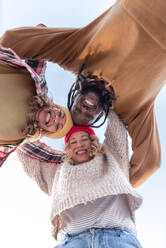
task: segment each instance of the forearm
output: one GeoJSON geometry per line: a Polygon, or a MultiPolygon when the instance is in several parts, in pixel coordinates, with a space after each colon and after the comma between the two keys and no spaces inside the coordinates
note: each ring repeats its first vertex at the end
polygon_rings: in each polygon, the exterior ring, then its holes
{"type": "Polygon", "coordinates": [[[129,172],[129,167],[128,148],[128,141],[126,128],[124,124],[120,119],[118,115],[114,111],[110,110],[108,117],[107,128],[106,127],[105,138],[104,143],[105,143],[109,150],[110,151],[117,161],[120,167],[125,173],[128,178],[129,172]]]}
{"type": "Polygon", "coordinates": [[[1,45],[8,48],[9,47],[13,49],[19,56],[23,58],[36,59],[44,59],[58,64],[64,67],[68,67],[69,63],[74,60],[77,55],[79,51],[75,48],[77,43],[78,45],[80,36],[79,29],[69,28],[71,29],[58,28],[36,27],[22,27],[24,28],[19,28],[11,30],[6,31],[2,37],[0,41],[1,45]]]}
{"type": "Polygon", "coordinates": [[[140,185],[148,179],[160,166],[161,161],[160,150],[160,143],[159,138],[156,121],[155,118],[153,106],[151,106],[145,110],[140,113],[137,117],[137,119],[132,121],[128,128],[130,135],[132,139],[132,144],[133,154],[130,161],[131,165],[130,172],[130,181],[133,186],[136,187],[140,185]]]}
{"type": "Polygon", "coordinates": [[[58,164],[59,164],[63,162],[63,158],[65,154],[63,151],[52,149],[51,147],[40,141],[39,140],[35,142],[30,142],[27,140],[26,140],[19,146],[19,150],[20,150],[26,154],[28,156],[38,160],[41,162],[51,163],[58,164]]]}
{"type": "Polygon", "coordinates": [[[51,163],[42,162],[38,159],[33,158],[28,155],[19,148],[21,147],[19,147],[16,152],[19,159],[24,170],[27,175],[33,179],[37,183],[41,190],[50,195],[52,191],[52,186],[54,178],[58,165],[51,163]]]}

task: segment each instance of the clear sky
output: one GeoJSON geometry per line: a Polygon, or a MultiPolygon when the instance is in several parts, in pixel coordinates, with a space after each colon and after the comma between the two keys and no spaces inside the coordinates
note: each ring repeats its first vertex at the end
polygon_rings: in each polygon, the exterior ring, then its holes
{"type": "MultiPolygon", "coordinates": [[[[50,218],[49,220],[51,202],[49,197],[42,192],[33,181],[26,176],[21,167],[15,154],[12,154],[0,170],[0,247],[7,248],[54,248],[55,242],[51,235],[50,218]]],[[[2,0],[0,3],[0,24],[1,28],[0,33],[1,34],[8,29],[20,26],[34,26],[39,23],[43,23],[51,27],[70,27],[83,26],[87,24],[109,7],[113,1],[102,0],[70,0],[63,0],[59,1],[55,0],[31,0],[27,1],[17,0],[2,0]]],[[[136,220],[138,232],[138,237],[143,247],[154,248],[158,247],[162,248],[166,247],[166,160],[165,151],[166,153],[166,131],[165,133],[166,121],[165,107],[166,105],[166,86],[161,92],[156,101],[156,114],[161,142],[162,152],[162,161],[161,168],[145,183],[138,189],[144,199],[143,206],[136,212],[136,220]]],[[[59,66],[49,63],[47,71],[47,77],[50,95],[54,97],[56,103],[66,105],[66,99],[68,90],[74,78],[70,73],[59,68],[59,66]]],[[[63,149],[63,141],[55,141],[46,139],[47,144],[59,149],[63,149]]],[[[96,132],[102,139],[104,127],[96,132]]]]}

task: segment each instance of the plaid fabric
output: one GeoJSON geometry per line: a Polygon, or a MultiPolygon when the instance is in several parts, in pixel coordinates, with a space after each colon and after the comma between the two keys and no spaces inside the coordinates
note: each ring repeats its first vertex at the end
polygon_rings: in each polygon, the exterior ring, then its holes
{"type": "Polygon", "coordinates": [[[30,157],[40,160],[42,162],[46,162],[58,164],[62,163],[65,155],[66,154],[62,151],[55,150],[43,143],[39,141],[34,142],[32,143],[28,141],[24,141],[21,145],[18,146],[18,149],[23,152],[30,157]]]}
{"type": "Polygon", "coordinates": [[[48,90],[45,78],[45,76],[46,62],[43,60],[38,61],[36,60],[24,60],[19,57],[13,50],[9,48],[5,48],[0,45],[0,61],[13,67],[25,73],[27,73],[29,72],[35,83],[36,88],[36,92],[38,95],[41,94],[47,94],[48,90]]]}
{"type": "Polygon", "coordinates": [[[2,166],[2,165],[9,155],[11,153],[17,148],[17,144],[13,144],[11,145],[0,145],[0,166],[2,166]]]}
{"type": "MultiPolygon", "coordinates": [[[[30,74],[34,81],[35,82],[36,90],[37,95],[42,95],[47,94],[48,90],[45,78],[45,75],[46,63],[44,60],[40,61],[32,60],[24,60],[19,57],[12,49],[6,48],[5,48],[0,45],[0,61],[17,69],[25,73],[30,73],[30,74]]],[[[6,160],[10,153],[14,151],[17,147],[17,144],[14,144],[10,145],[0,145],[0,166],[2,166],[3,162],[6,160]]]]}

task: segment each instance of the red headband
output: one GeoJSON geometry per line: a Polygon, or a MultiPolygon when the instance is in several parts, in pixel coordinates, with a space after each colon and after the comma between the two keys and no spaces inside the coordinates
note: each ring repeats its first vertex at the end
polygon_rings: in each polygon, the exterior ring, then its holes
{"type": "Polygon", "coordinates": [[[67,143],[70,137],[73,133],[81,131],[85,132],[89,134],[95,135],[95,134],[94,130],[90,127],[86,126],[73,126],[67,134],[66,133],[65,140],[65,145],[67,143]]]}

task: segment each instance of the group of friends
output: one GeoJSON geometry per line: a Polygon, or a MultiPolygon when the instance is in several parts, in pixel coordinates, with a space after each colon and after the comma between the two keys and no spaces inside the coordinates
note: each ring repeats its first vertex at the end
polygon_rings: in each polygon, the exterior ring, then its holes
{"type": "Polygon", "coordinates": [[[56,247],[102,248],[141,248],[140,244],[136,237],[136,230],[134,214],[142,202],[141,196],[136,192],[135,188],[147,180],[160,166],[160,145],[154,110],[154,101],[164,83],[166,76],[166,37],[165,33],[166,19],[165,15],[166,3],[162,0],[148,2],[147,0],[119,0],[110,8],[88,25],[82,28],[48,28],[41,24],[36,27],[24,27],[6,31],[0,40],[0,104],[1,108],[0,133],[0,164],[2,165],[12,151],[16,151],[26,173],[35,180],[43,191],[52,196],[52,203],[51,220],[53,228],[53,235],[59,243],[56,247]],[[47,95],[47,84],[44,76],[46,61],[50,61],[75,74],[76,78],[68,94],[67,108],[54,103],[47,95]],[[65,151],[60,151],[49,148],[38,141],[43,135],[54,139],[65,137],[65,151]],[[101,144],[95,134],[95,128],[99,128],[107,121],[104,142],[101,144]],[[133,153],[129,161],[127,135],[131,136],[133,153]]]}

